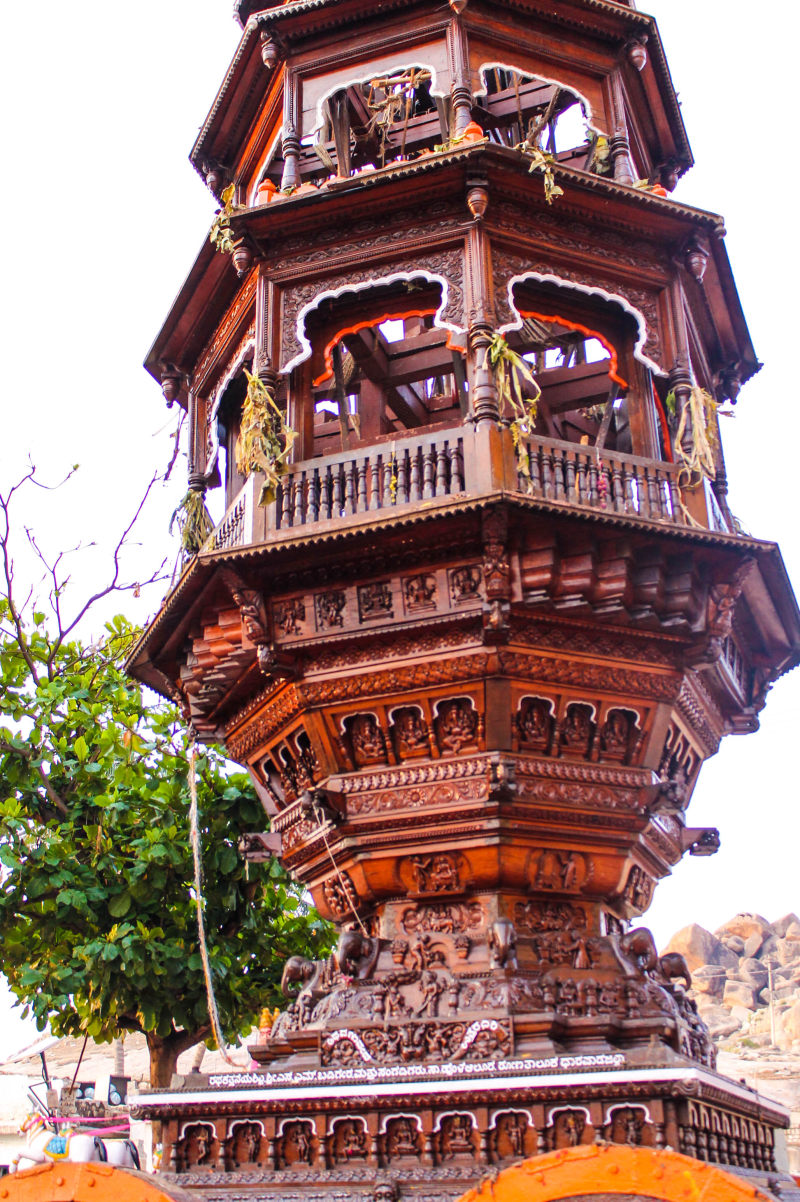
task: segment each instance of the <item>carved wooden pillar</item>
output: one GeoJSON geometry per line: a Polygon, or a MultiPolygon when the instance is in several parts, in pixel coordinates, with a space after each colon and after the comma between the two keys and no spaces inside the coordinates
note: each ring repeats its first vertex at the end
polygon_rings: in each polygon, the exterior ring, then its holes
{"type": "Polygon", "coordinates": [[[472,417],[478,426],[497,423],[500,419],[499,402],[494,375],[489,363],[487,354],[494,330],[493,281],[489,240],[481,224],[476,222],[468,229],[466,250],[467,264],[467,306],[469,341],[470,392],[472,407],[472,417]]]}
{"type": "Polygon", "coordinates": [[[628,185],[634,184],[636,178],[631,158],[623,91],[620,73],[617,68],[611,77],[611,95],[614,118],[614,131],[608,140],[612,158],[615,181],[628,185]]]}
{"type": "Polygon", "coordinates": [[[450,137],[457,139],[462,137],[472,117],[472,94],[467,37],[464,27],[459,17],[455,16],[451,21],[448,31],[448,47],[451,71],[451,96],[453,108],[453,126],[450,137]]]}
{"type": "Polygon", "coordinates": [[[298,130],[300,119],[300,84],[294,71],[286,71],[284,85],[284,112],[282,142],[282,151],[284,166],[281,184],[282,191],[299,186],[301,181],[299,166],[300,140],[298,130]]]}

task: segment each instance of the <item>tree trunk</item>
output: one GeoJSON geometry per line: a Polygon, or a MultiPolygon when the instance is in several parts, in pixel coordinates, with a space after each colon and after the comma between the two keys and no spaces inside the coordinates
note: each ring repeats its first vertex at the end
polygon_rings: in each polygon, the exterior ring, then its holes
{"type": "Polygon", "coordinates": [[[152,1089],[168,1089],[173,1075],[177,1069],[177,1061],[180,1054],[208,1035],[208,1027],[203,1027],[191,1032],[181,1031],[172,1033],[166,1037],[160,1037],[153,1032],[146,1032],[150,1061],[150,1084],[152,1089]]]}

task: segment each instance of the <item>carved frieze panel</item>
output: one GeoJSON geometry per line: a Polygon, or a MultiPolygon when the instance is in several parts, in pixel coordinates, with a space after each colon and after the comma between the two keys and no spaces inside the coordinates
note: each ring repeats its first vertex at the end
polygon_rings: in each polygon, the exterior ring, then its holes
{"type": "Polygon", "coordinates": [[[654,880],[638,865],[633,865],[630,869],[622,895],[623,899],[635,910],[642,912],[648,908],[652,900],[655,884],[654,880]]]}
{"type": "Polygon", "coordinates": [[[410,614],[437,609],[438,595],[437,575],[428,571],[415,575],[401,578],[401,589],[405,613],[410,614]]]}
{"type": "Polygon", "coordinates": [[[394,788],[360,795],[354,794],[348,795],[347,812],[349,818],[391,811],[417,810],[429,806],[455,806],[461,803],[471,803],[483,800],[487,795],[488,787],[485,779],[468,778],[463,780],[449,781],[411,787],[394,788]]]}
{"type": "Polygon", "coordinates": [[[449,594],[452,602],[456,607],[476,602],[482,599],[483,574],[480,566],[475,564],[457,567],[448,570],[448,580],[449,594]]]}
{"type": "Polygon", "coordinates": [[[408,892],[413,895],[421,896],[462,892],[465,886],[463,877],[465,861],[459,853],[439,852],[426,855],[409,856],[401,862],[399,870],[401,879],[408,892]]]}
{"type": "Polygon", "coordinates": [[[478,931],[486,921],[483,906],[477,901],[462,903],[430,903],[404,909],[400,919],[400,924],[406,933],[413,934],[422,932],[454,934],[478,931]]]}
{"type": "Polygon", "coordinates": [[[536,890],[560,892],[579,892],[591,878],[592,868],[591,858],[583,853],[560,849],[545,848],[532,855],[529,872],[531,885],[536,890]]]}
{"type": "Polygon", "coordinates": [[[348,757],[357,768],[387,763],[387,751],[386,738],[381,728],[377,715],[373,712],[361,712],[344,718],[342,725],[344,749],[348,757]]]}
{"type": "Polygon", "coordinates": [[[359,621],[363,623],[380,619],[390,619],[394,617],[394,607],[392,581],[380,581],[357,587],[358,609],[359,621]]]}
{"type": "Polygon", "coordinates": [[[340,872],[335,876],[330,878],[323,884],[322,888],[324,899],[334,919],[340,919],[351,916],[356,910],[358,905],[358,895],[352,880],[347,872],[340,872]]]}
{"type": "Polygon", "coordinates": [[[303,597],[289,599],[275,602],[273,606],[273,619],[276,637],[284,636],[285,637],[298,636],[308,633],[306,604],[303,597]]]}
{"type": "Polygon", "coordinates": [[[571,928],[581,930],[587,927],[587,914],[581,907],[567,902],[531,900],[516,902],[514,910],[514,922],[519,931],[532,933],[547,932],[555,932],[571,928]]]}
{"type": "Polygon", "coordinates": [[[597,726],[594,721],[595,709],[591,705],[573,702],[567,706],[559,737],[561,754],[583,758],[588,758],[592,749],[597,726]]]}
{"type": "Polygon", "coordinates": [[[476,1061],[504,1059],[513,1052],[513,1041],[509,1021],[484,1018],[471,1021],[423,1021],[392,1024],[358,1030],[342,1027],[325,1034],[321,1040],[321,1059],[324,1066],[363,1063],[389,1064],[398,1062],[471,1060],[476,1061]]]}

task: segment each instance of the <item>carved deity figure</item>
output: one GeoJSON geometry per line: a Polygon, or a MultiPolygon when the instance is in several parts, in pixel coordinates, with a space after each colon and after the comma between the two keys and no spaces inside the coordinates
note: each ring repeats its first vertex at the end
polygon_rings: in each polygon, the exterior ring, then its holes
{"type": "Polygon", "coordinates": [[[411,610],[430,607],[435,604],[436,590],[436,581],[433,575],[426,573],[404,579],[403,586],[406,608],[411,610]]]}
{"type": "Polygon", "coordinates": [[[257,1163],[260,1148],[261,1136],[261,1128],[255,1123],[239,1123],[234,1128],[226,1143],[226,1159],[230,1161],[234,1168],[240,1165],[257,1163]]]}
{"type": "Polygon", "coordinates": [[[614,709],[609,712],[601,732],[601,742],[605,754],[612,759],[626,759],[629,748],[634,726],[634,714],[621,709],[614,709]]]}
{"type": "Polygon", "coordinates": [[[524,1154],[524,1144],[528,1123],[524,1115],[513,1113],[498,1116],[497,1123],[496,1155],[500,1158],[521,1158],[524,1154]]]}
{"type": "Polygon", "coordinates": [[[374,714],[368,713],[356,715],[351,724],[350,731],[354,757],[357,764],[365,764],[381,761],[385,758],[385,746],[384,737],[376,718],[374,714]]]}
{"type": "Polygon", "coordinates": [[[260,594],[255,590],[241,589],[233,591],[233,599],[240,611],[243,627],[248,638],[255,643],[264,642],[267,636],[265,626],[265,615],[263,603],[260,594]]]}
{"type": "Polygon", "coordinates": [[[322,630],[337,627],[342,627],[344,623],[343,612],[346,601],[346,593],[339,591],[331,591],[315,595],[315,605],[318,628],[322,630]]]}
{"type": "Polygon", "coordinates": [[[404,1116],[389,1121],[387,1125],[387,1133],[386,1144],[387,1156],[390,1160],[408,1157],[419,1158],[418,1133],[414,1120],[404,1116]]]}
{"type": "Polygon", "coordinates": [[[430,892],[446,892],[460,890],[460,884],[457,866],[453,857],[445,853],[427,857],[414,857],[411,861],[411,868],[414,879],[416,891],[421,893],[430,892]]]}
{"type": "Polygon", "coordinates": [[[475,742],[478,723],[478,715],[469,702],[464,699],[458,699],[444,703],[440,708],[438,718],[438,733],[441,752],[459,752],[464,745],[475,742]]]}
{"type": "Polygon", "coordinates": [[[518,727],[521,741],[541,747],[545,746],[549,742],[552,726],[551,704],[542,698],[533,698],[528,700],[518,720],[518,727]]]}
{"type": "Polygon", "coordinates": [[[442,1159],[452,1159],[458,1156],[468,1155],[474,1157],[475,1150],[472,1138],[473,1130],[473,1123],[470,1116],[458,1114],[446,1117],[442,1122],[441,1129],[441,1137],[442,1159]]]}
{"type": "Polygon", "coordinates": [[[564,748],[574,754],[584,755],[588,752],[593,730],[593,725],[591,716],[592,712],[589,705],[573,704],[568,707],[565,720],[561,734],[561,743],[564,748]]]}
{"type": "Polygon", "coordinates": [[[428,729],[418,709],[411,707],[395,711],[393,729],[395,745],[397,753],[402,759],[404,756],[426,754],[429,750],[428,729]]]}
{"type": "Polygon", "coordinates": [[[446,988],[446,984],[436,972],[430,970],[426,970],[421,973],[420,984],[422,998],[420,1004],[415,1011],[416,1015],[421,1016],[426,1013],[432,1018],[437,1017],[438,1013],[439,998],[446,988]]]}
{"type": "Polygon", "coordinates": [[[478,595],[482,576],[481,570],[476,564],[453,569],[450,573],[450,586],[452,601],[459,603],[471,600],[478,595]]]}
{"type": "Polygon", "coordinates": [[[555,1121],[553,1131],[553,1146],[557,1149],[565,1147],[575,1147],[581,1144],[586,1124],[585,1115],[580,1111],[567,1110],[559,1113],[555,1121]]]}

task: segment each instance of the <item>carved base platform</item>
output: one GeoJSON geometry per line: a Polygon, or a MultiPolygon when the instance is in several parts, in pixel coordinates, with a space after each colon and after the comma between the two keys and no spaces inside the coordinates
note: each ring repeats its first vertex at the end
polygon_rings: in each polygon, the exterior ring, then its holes
{"type": "MultiPolygon", "coordinates": [[[[762,1189],[780,1177],[780,1153],[776,1160],[775,1129],[788,1125],[788,1112],[751,1091],[667,1051],[656,1049],[652,1063],[636,1065],[624,1052],[392,1065],[364,1063],[305,1071],[255,1072],[174,1078],[172,1093],[142,1096],[137,1110],[143,1117],[163,1119],[164,1179],[210,1198],[352,1200],[406,1198],[455,1200],[498,1167],[551,1150],[604,1142],[675,1150],[741,1172],[762,1189]]],[[[791,1197],[791,1181],[785,1179],[780,1197],[791,1197]]]]}

